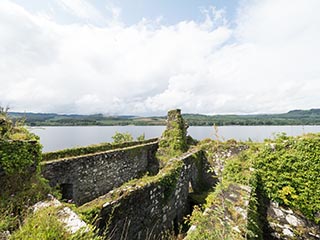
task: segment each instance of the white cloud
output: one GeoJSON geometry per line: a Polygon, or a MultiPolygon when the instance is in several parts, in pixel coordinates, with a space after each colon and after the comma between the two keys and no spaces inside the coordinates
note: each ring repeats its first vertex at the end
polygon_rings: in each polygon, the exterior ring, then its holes
{"type": "Polygon", "coordinates": [[[107,4],[105,8],[106,8],[107,12],[109,12],[111,17],[109,20],[109,23],[110,25],[115,24],[121,24],[121,12],[122,12],[121,8],[118,7],[113,4],[107,4]]]}
{"type": "Polygon", "coordinates": [[[56,0],[57,3],[67,12],[79,18],[87,20],[94,22],[105,21],[104,17],[101,14],[96,8],[87,1],[85,0],[56,0]]]}
{"type": "MultiPolygon", "coordinates": [[[[123,114],[162,114],[171,108],[179,107],[185,112],[220,113],[281,112],[296,108],[307,108],[316,107],[320,99],[318,92],[320,85],[320,70],[318,66],[320,55],[320,33],[317,28],[320,23],[320,17],[314,10],[320,8],[320,2],[316,0],[305,1],[280,0],[276,1],[248,1],[239,11],[239,16],[236,20],[237,25],[232,28],[226,19],[224,12],[214,8],[204,11],[206,18],[204,22],[185,21],[172,25],[165,26],[158,22],[144,20],[132,26],[126,26],[119,21],[120,9],[114,12],[114,22],[101,28],[94,25],[75,24],[63,25],[40,15],[34,15],[17,5],[5,0],[0,3],[0,104],[11,106],[13,110],[28,111],[93,113],[97,112],[123,114]]],[[[64,6],[81,18],[94,19],[103,18],[95,8],[84,1],[59,0],[64,6]]]]}

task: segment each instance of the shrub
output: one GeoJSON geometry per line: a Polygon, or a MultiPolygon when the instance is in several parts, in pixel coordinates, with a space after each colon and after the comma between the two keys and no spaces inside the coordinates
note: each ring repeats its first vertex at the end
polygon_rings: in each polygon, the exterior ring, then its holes
{"type": "Polygon", "coordinates": [[[141,135],[137,137],[137,141],[144,141],[145,139],[145,133],[141,134],[141,135]]]}
{"type": "Polygon", "coordinates": [[[254,160],[255,167],[261,177],[265,192],[269,198],[281,204],[302,212],[306,217],[319,223],[320,219],[318,216],[320,212],[320,203],[319,201],[320,187],[318,179],[320,170],[320,134],[311,134],[298,137],[289,137],[284,135],[280,135],[274,140],[270,140],[266,142],[257,155],[254,160]]]}
{"type": "Polygon", "coordinates": [[[118,143],[130,142],[133,141],[133,138],[131,134],[127,132],[125,133],[116,132],[115,135],[112,136],[113,142],[117,144],[118,143]]]}

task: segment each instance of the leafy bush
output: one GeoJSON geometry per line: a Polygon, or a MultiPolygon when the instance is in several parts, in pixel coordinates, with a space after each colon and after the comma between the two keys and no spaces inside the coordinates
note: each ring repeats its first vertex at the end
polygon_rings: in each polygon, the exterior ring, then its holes
{"type": "Polygon", "coordinates": [[[6,141],[0,140],[0,165],[7,175],[8,174],[21,173],[27,171],[35,171],[41,159],[41,145],[36,141],[6,141]]]}
{"type": "Polygon", "coordinates": [[[290,137],[283,135],[278,135],[276,139],[267,141],[255,158],[255,167],[261,177],[265,192],[269,198],[281,204],[302,212],[306,217],[319,223],[320,203],[319,197],[320,193],[319,175],[320,169],[320,134],[311,134],[298,137],[290,137]]]}
{"type": "Polygon", "coordinates": [[[144,133],[139,136],[137,138],[138,141],[144,141],[145,139],[145,133],[144,133]]]}
{"type": "Polygon", "coordinates": [[[250,183],[249,184],[251,177],[252,171],[251,173],[250,169],[252,165],[249,152],[248,150],[245,152],[240,152],[239,155],[227,160],[224,169],[223,174],[223,178],[228,181],[238,183],[238,184],[249,185],[250,183]]]}
{"type": "Polygon", "coordinates": [[[14,122],[10,119],[9,118],[7,113],[8,109],[9,108],[5,109],[4,108],[0,106],[0,139],[5,140],[39,140],[39,138],[35,135],[27,130],[24,126],[24,121],[16,121],[14,122]]]}
{"type": "Polygon", "coordinates": [[[115,135],[112,136],[113,142],[116,143],[120,143],[129,142],[133,141],[133,138],[131,134],[127,132],[125,133],[116,132],[115,135]]]}

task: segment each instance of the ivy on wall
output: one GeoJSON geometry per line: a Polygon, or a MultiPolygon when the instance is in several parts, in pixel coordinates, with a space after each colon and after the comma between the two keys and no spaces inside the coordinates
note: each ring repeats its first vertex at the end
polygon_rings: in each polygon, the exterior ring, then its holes
{"type": "Polygon", "coordinates": [[[12,122],[7,116],[6,112],[0,106],[0,180],[1,184],[0,191],[0,232],[7,231],[11,232],[20,227],[26,215],[28,215],[29,211],[28,207],[32,205],[36,202],[44,198],[49,193],[50,189],[45,180],[40,176],[39,163],[41,160],[41,145],[38,137],[31,133],[24,127],[22,122],[12,122]]]}
{"type": "Polygon", "coordinates": [[[159,148],[157,152],[157,157],[163,162],[169,161],[168,159],[176,157],[180,155],[188,150],[187,135],[187,126],[182,117],[180,109],[175,109],[177,110],[172,110],[168,112],[167,122],[167,126],[160,139],[159,144],[159,148]]]}
{"type": "Polygon", "coordinates": [[[41,159],[41,145],[36,141],[12,141],[14,140],[9,141],[1,140],[0,143],[0,165],[7,175],[8,174],[21,173],[33,166],[35,169],[41,159]]]}
{"type": "Polygon", "coordinates": [[[309,134],[304,136],[294,137],[289,137],[285,135],[280,135],[274,140],[270,140],[261,148],[260,152],[256,155],[254,164],[262,181],[264,190],[269,198],[283,205],[302,212],[308,218],[315,221],[316,223],[320,223],[320,202],[319,198],[320,192],[319,176],[320,170],[320,134],[309,134]]]}
{"type": "Polygon", "coordinates": [[[23,122],[17,122],[13,123],[7,116],[7,111],[0,107],[0,170],[4,171],[6,174],[10,174],[21,173],[25,171],[32,166],[36,168],[41,159],[41,146],[39,142],[39,138],[35,135],[31,133],[23,126],[23,122]]]}

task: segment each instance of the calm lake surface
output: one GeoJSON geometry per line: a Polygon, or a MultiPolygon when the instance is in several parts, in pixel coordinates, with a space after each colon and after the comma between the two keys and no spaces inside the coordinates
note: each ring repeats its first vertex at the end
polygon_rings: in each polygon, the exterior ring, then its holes
{"type": "MultiPolygon", "coordinates": [[[[31,131],[40,137],[40,141],[43,146],[43,151],[45,152],[52,151],[79,146],[82,146],[104,142],[112,142],[112,137],[116,132],[128,132],[135,138],[144,133],[147,139],[161,136],[166,126],[75,126],[73,127],[67,126],[65,127],[34,127],[30,128],[31,131]]],[[[266,138],[273,138],[276,133],[284,132],[290,136],[294,136],[312,132],[320,132],[320,126],[222,126],[217,128],[220,139],[227,140],[233,138],[237,140],[248,140],[249,138],[254,141],[262,141],[266,138]]],[[[188,132],[193,138],[198,139],[211,138],[215,139],[215,132],[213,127],[207,126],[190,126],[188,132]]]]}

